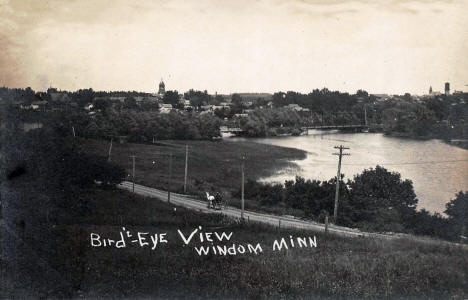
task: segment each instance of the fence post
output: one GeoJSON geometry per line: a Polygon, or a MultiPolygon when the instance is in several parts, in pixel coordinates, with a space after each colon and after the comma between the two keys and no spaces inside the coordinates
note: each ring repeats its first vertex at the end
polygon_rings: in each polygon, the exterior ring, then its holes
{"type": "Polygon", "coordinates": [[[328,234],[328,224],[329,226],[328,222],[329,224],[328,216],[327,214],[325,217],[325,234],[328,234]]]}

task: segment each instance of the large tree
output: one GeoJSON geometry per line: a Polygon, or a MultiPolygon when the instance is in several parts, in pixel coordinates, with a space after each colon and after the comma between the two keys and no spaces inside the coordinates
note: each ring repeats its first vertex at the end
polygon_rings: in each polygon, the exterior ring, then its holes
{"type": "Polygon", "coordinates": [[[167,104],[171,104],[174,108],[178,103],[179,99],[179,95],[178,91],[174,90],[176,91],[168,91],[164,94],[163,101],[163,102],[167,104]]]}
{"type": "Polygon", "coordinates": [[[400,174],[396,172],[391,172],[379,165],[374,169],[366,169],[360,174],[355,176],[353,180],[348,182],[350,190],[349,206],[350,211],[346,212],[354,222],[364,224],[370,229],[393,230],[402,230],[409,219],[414,215],[418,201],[414,192],[411,180],[402,180],[400,174]]]}
{"type": "Polygon", "coordinates": [[[467,234],[466,230],[468,226],[468,191],[464,192],[460,191],[457,195],[456,198],[447,203],[445,213],[449,216],[449,220],[451,223],[454,229],[459,235],[460,239],[466,241],[466,234],[467,234]]]}
{"type": "Polygon", "coordinates": [[[138,107],[138,106],[134,97],[127,97],[124,99],[124,103],[123,107],[126,109],[137,109],[138,107]]]}
{"type": "Polygon", "coordinates": [[[208,94],[206,90],[202,92],[203,91],[196,91],[192,89],[189,90],[189,91],[184,94],[184,98],[190,100],[191,105],[197,108],[200,108],[200,106],[205,105],[211,102],[212,97],[208,94]]]}

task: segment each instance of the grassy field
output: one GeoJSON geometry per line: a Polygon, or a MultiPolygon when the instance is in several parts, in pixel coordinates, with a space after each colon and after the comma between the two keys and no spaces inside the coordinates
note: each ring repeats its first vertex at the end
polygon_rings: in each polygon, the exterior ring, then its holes
{"type": "MultiPolygon", "coordinates": [[[[298,167],[289,160],[305,159],[305,152],[297,149],[280,147],[251,142],[201,141],[165,141],[154,144],[138,144],[128,143],[122,144],[114,143],[112,148],[111,161],[125,168],[130,175],[132,171],[132,161],[129,155],[136,155],[136,171],[135,181],[144,185],[164,189],[168,188],[170,152],[172,156],[172,191],[183,192],[185,161],[185,145],[188,145],[189,152],[188,159],[188,180],[187,188],[189,193],[198,193],[206,191],[218,191],[222,190],[229,193],[240,188],[241,180],[241,157],[245,154],[245,178],[259,179],[257,178],[268,176],[285,167],[298,167]]],[[[85,152],[106,156],[109,149],[109,141],[91,140],[82,140],[82,147],[85,152]]]]}
{"type": "MultiPolygon", "coordinates": [[[[77,210],[69,215],[54,215],[53,224],[37,225],[30,229],[24,237],[26,244],[34,248],[36,253],[61,274],[62,281],[56,281],[55,289],[43,291],[41,296],[46,297],[60,296],[93,298],[97,297],[118,298],[213,298],[217,299],[238,298],[273,299],[277,298],[320,299],[400,298],[423,299],[466,299],[468,295],[468,251],[450,246],[429,246],[406,240],[386,241],[382,240],[342,238],[309,232],[280,229],[257,224],[243,224],[219,215],[204,214],[169,205],[158,200],[136,196],[124,191],[100,190],[91,190],[79,196],[86,204],[84,210],[77,210]],[[232,238],[226,245],[236,244],[261,243],[263,252],[257,255],[253,253],[221,256],[217,255],[198,255],[193,247],[203,244],[198,240],[185,247],[177,232],[178,228],[186,234],[201,225],[204,231],[233,233],[232,238]],[[126,248],[104,247],[90,247],[90,233],[97,233],[103,237],[118,238],[123,226],[132,232],[166,233],[167,243],[158,245],[154,251],[129,243],[126,248]],[[284,237],[312,237],[316,235],[317,247],[300,248],[296,247],[287,250],[273,251],[271,246],[274,240],[284,237]],[[68,291],[56,290],[60,287],[73,287],[68,291]]],[[[6,295],[11,297],[20,291],[20,286],[6,295]]],[[[5,272],[9,272],[11,266],[2,262],[5,272]]]]}

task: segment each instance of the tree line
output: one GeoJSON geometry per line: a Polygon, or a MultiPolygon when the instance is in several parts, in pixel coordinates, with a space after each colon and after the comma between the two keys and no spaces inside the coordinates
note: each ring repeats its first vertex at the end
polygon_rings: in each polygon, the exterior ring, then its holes
{"type": "Polygon", "coordinates": [[[317,120],[325,124],[331,123],[335,125],[350,124],[364,124],[366,116],[369,124],[381,124],[384,132],[388,134],[419,138],[440,138],[447,139],[468,137],[468,93],[462,93],[451,95],[436,95],[415,99],[409,94],[398,96],[390,96],[388,100],[381,101],[374,95],[369,95],[366,91],[358,90],[354,95],[332,91],[325,88],[321,90],[316,89],[307,94],[303,94],[295,92],[278,92],[273,95],[273,103],[275,107],[282,107],[291,104],[298,104],[321,117],[307,121],[317,122],[317,120]]]}
{"type": "Polygon", "coordinates": [[[220,136],[219,130],[220,124],[220,120],[214,116],[206,114],[202,115],[193,113],[181,113],[173,112],[166,114],[161,114],[157,112],[138,112],[131,110],[124,110],[119,112],[115,111],[110,111],[104,114],[92,118],[81,128],[84,136],[88,137],[99,138],[115,136],[128,136],[128,141],[146,143],[154,140],[175,139],[197,140],[202,139],[210,139],[220,136]]]}
{"type": "MultiPolygon", "coordinates": [[[[444,95],[414,99],[411,95],[393,96],[388,100],[382,101],[362,90],[357,91],[355,95],[325,89],[316,89],[307,94],[292,92],[276,92],[271,99],[271,103],[265,98],[252,99],[246,102],[238,93],[231,96],[232,103],[229,108],[219,109],[213,113],[214,119],[209,119],[210,123],[217,121],[243,129],[245,135],[253,137],[272,136],[286,133],[299,135],[302,125],[363,125],[367,119],[368,124],[379,124],[378,128],[387,134],[418,138],[434,138],[451,139],[468,137],[468,94],[444,95]],[[296,104],[309,110],[305,112],[295,111],[285,107],[291,104],[296,104]],[[234,115],[244,113],[248,109],[248,113],[239,118],[234,115]]],[[[73,92],[64,92],[71,103],[53,102],[50,96],[58,90],[50,89],[47,93],[35,92],[30,88],[22,89],[0,88],[0,98],[5,99],[20,99],[27,104],[39,100],[45,100],[51,111],[56,109],[70,113],[87,113],[83,107],[90,103],[94,105],[95,121],[90,124],[90,129],[102,127],[106,129],[105,123],[116,123],[113,119],[116,114],[120,114],[124,119],[136,112],[145,120],[149,115],[156,119],[154,123],[161,124],[158,128],[159,138],[202,138],[218,136],[216,132],[208,133],[197,125],[199,120],[191,122],[189,118],[199,118],[198,113],[182,116],[183,112],[178,117],[156,116],[160,105],[153,101],[141,101],[138,105],[134,97],[150,95],[146,93],[130,92],[97,92],[90,89],[83,89],[73,92]],[[186,128],[185,132],[180,133],[180,129],[171,133],[163,126],[170,123],[179,127],[183,126],[196,127],[198,132],[191,132],[191,128],[186,128]],[[111,101],[103,98],[113,96],[125,97],[125,102],[111,101]]],[[[199,111],[203,105],[211,104],[215,105],[225,101],[222,95],[210,95],[205,91],[190,90],[184,94],[184,99],[190,100],[193,111],[199,111]]],[[[179,102],[180,96],[177,91],[167,91],[162,102],[171,104],[176,108],[183,108],[179,102]]],[[[139,135],[134,141],[154,138],[154,134],[150,134],[141,123],[138,130],[131,130],[139,135]]],[[[123,135],[127,133],[116,133],[123,135]]]]}
{"type": "MultiPolygon", "coordinates": [[[[450,240],[458,240],[465,234],[468,223],[468,192],[459,192],[454,199],[446,204],[446,217],[438,213],[431,214],[426,210],[415,210],[418,203],[411,180],[402,180],[400,174],[396,172],[391,172],[379,165],[374,168],[367,169],[346,182],[341,178],[340,190],[339,209],[337,224],[344,226],[358,228],[369,231],[390,232],[401,232],[432,236],[450,240]]],[[[267,207],[286,207],[301,211],[304,217],[323,222],[326,215],[333,215],[336,178],[326,181],[306,180],[300,176],[281,184],[260,183],[253,180],[248,180],[245,186],[245,198],[254,200],[267,207]]],[[[233,194],[240,198],[240,190],[233,194]]]]}

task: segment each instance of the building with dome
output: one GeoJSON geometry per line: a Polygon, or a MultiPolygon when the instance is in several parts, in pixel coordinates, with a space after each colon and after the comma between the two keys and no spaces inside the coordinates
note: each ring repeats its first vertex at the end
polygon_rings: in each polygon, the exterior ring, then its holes
{"type": "Polygon", "coordinates": [[[161,80],[160,84],[159,82],[158,96],[163,97],[165,93],[165,85],[162,79],[161,80]]]}

